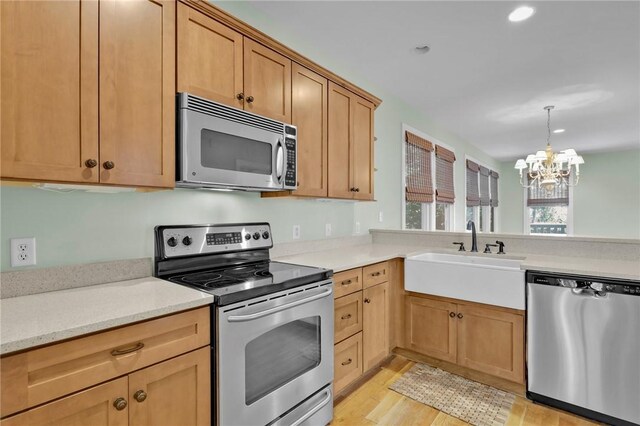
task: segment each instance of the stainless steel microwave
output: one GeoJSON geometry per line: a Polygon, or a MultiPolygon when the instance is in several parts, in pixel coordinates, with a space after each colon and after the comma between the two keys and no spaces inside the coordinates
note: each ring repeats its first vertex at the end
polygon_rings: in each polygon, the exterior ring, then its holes
{"type": "Polygon", "coordinates": [[[231,189],[251,191],[272,191],[296,189],[297,135],[296,127],[186,93],[179,93],[177,111],[178,131],[176,181],[177,187],[231,189]]]}

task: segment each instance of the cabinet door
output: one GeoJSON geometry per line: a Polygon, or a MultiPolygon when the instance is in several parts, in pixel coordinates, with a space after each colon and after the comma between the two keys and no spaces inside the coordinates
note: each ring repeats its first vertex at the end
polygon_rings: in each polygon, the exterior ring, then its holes
{"type": "Polygon", "coordinates": [[[291,60],[245,37],[244,42],[244,70],[245,110],[287,123],[291,123],[291,60]]]}
{"type": "Polygon", "coordinates": [[[98,182],[99,167],[87,168],[86,160],[98,160],[98,1],[76,1],[43,2],[25,1],[0,1],[1,76],[0,81],[1,102],[0,115],[1,177],[54,181],[98,182]]]}
{"type": "Polygon", "coordinates": [[[237,108],[243,108],[243,100],[237,97],[243,92],[243,35],[221,24],[209,17],[181,3],[178,3],[177,28],[177,84],[178,92],[186,92],[237,108]]]}
{"type": "Polygon", "coordinates": [[[457,310],[456,304],[420,297],[406,296],[405,311],[406,318],[405,323],[405,344],[411,349],[429,356],[455,363],[456,359],[456,329],[457,319],[455,315],[457,310]]]}
{"type": "Polygon", "coordinates": [[[132,402],[127,399],[127,378],[123,377],[83,391],[5,419],[0,422],[0,426],[47,425],[81,425],[104,426],[128,426],[128,405],[118,411],[114,404],[120,398],[130,404],[132,402]]]}
{"type": "Polygon", "coordinates": [[[328,160],[330,167],[328,174],[328,196],[335,198],[353,198],[351,169],[352,149],[353,121],[352,117],[353,111],[353,98],[350,92],[329,81],[328,112],[328,160]]]}
{"type": "Polygon", "coordinates": [[[326,197],[328,193],[327,188],[327,177],[328,173],[327,162],[327,91],[328,81],[319,75],[299,65],[294,62],[292,80],[292,123],[298,127],[297,152],[297,166],[298,188],[293,195],[326,197]]]}
{"type": "Polygon", "coordinates": [[[211,418],[211,374],[210,370],[211,348],[206,347],[130,374],[129,379],[130,426],[155,425],[209,425],[211,418]]]}
{"type": "Polygon", "coordinates": [[[175,129],[175,1],[162,1],[142,0],[138,1],[116,0],[101,0],[100,5],[100,140],[101,182],[115,184],[164,187],[174,187],[175,129]]]}
{"type": "Polygon", "coordinates": [[[482,307],[459,304],[458,309],[459,316],[458,323],[458,364],[467,367],[520,383],[524,383],[524,324],[523,315],[500,311],[482,307]]]}
{"type": "Polygon", "coordinates": [[[386,282],[363,290],[363,368],[366,371],[388,356],[389,352],[389,283],[386,282]]]}
{"type": "Polygon", "coordinates": [[[354,108],[353,117],[354,122],[353,129],[353,158],[351,163],[353,179],[353,185],[356,189],[354,195],[354,199],[365,200],[373,200],[374,194],[373,182],[374,180],[374,120],[374,105],[371,103],[353,94],[354,98],[353,104],[354,108]]]}

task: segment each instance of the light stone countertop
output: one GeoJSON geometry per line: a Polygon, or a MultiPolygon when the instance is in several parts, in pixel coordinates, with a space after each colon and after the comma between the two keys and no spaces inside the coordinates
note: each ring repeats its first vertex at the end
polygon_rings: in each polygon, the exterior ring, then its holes
{"type": "Polygon", "coordinates": [[[152,277],[144,278],[10,298],[0,300],[0,355],[90,333],[214,303],[212,295],[152,277]]]}
{"type": "MultiPolygon", "coordinates": [[[[455,250],[433,247],[407,246],[370,243],[321,251],[279,257],[272,260],[326,268],[338,272],[400,257],[404,258],[411,255],[422,253],[432,252],[460,254],[455,250]]],[[[520,269],[612,278],[631,280],[640,280],[640,261],[629,261],[578,257],[533,255],[521,253],[508,253],[504,258],[514,258],[523,259],[520,269]]],[[[473,254],[467,252],[463,255],[480,256],[497,256],[496,254],[486,255],[481,253],[473,254]]]]}

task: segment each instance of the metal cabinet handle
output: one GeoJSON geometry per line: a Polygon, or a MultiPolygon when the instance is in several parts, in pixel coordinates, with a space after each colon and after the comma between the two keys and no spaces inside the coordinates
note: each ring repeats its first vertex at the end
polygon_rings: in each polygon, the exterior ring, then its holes
{"type": "Polygon", "coordinates": [[[345,366],[350,364],[352,363],[352,359],[350,357],[348,360],[341,363],[341,365],[345,366]]]}
{"type": "Polygon", "coordinates": [[[136,401],[140,403],[146,400],[147,396],[146,392],[143,390],[139,390],[135,392],[133,396],[136,401]]]}
{"type": "Polygon", "coordinates": [[[360,192],[360,188],[356,187],[355,190],[355,192],[360,192]]]}
{"type": "Polygon", "coordinates": [[[345,315],[344,315],[340,318],[343,320],[349,319],[351,318],[351,314],[347,314],[345,315]]]}
{"type": "Polygon", "coordinates": [[[138,342],[138,343],[131,347],[122,349],[115,349],[111,351],[111,355],[114,356],[118,356],[134,352],[141,350],[145,346],[143,342],[138,342]]]}
{"type": "Polygon", "coordinates": [[[351,192],[355,192],[355,187],[352,187],[348,190],[351,192]]]}
{"type": "Polygon", "coordinates": [[[237,99],[241,101],[244,100],[244,93],[240,92],[242,93],[238,93],[236,96],[237,99]]]}
{"type": "Polygon", "coordinates": [[[462,313],[458,313],[457,316],[460,320],[461,319],[463,318],[463,314],[462,313]]]}
{"type": "Polygon", "coordinates": [[[343,281],[342,280],[341,285],[345,286],[348,285],[349,285],[353,282],[352,281],[351,279],[343,281]]]}
{"type": "Polygon", "coordinates": [[[124,398],[120,397],[121,398],[117,398],[113,403],[113,406],[119,411],[120,411],[124,410],[127,406],[127,402],[124,398]]]}
{"type": "Polygon", "coordinates": [[[451,318],[455,318],[456,314],[454,312],[450,312],[449,315],[451,318]]]}
{"type": "Polygon", "coordinates": [[[112,161],[105,161],[103,164],[104,169],[109,170],[114,168],[115,167],[115,163],[112,161]]]}
{"type": "Polygon", "coordinates": [[[96,167],[98,163],[97,160],[93,159],[87,159],[85,162],[85,166],[88,168],[92,168],[96,167]]]}
{"type": "Polygon", "coordinates": [[[254,97],[252,96],[248,96],[246,99],[246,100],[248,103],[252,103],[254,101],[254,97]]]}
{"type": "Polygon", "coordinates": [[[373,277],[380,276],[381,274],[381,272],[373,272],[375,273],[371,273],[372,278],[373,277]]]}
{"type": "Polygon", "coordinates": [[[367,304],[371,302],[372,301],[368,298],[365,298],[364,301],[364,303],[368,303],[367,304]]]}

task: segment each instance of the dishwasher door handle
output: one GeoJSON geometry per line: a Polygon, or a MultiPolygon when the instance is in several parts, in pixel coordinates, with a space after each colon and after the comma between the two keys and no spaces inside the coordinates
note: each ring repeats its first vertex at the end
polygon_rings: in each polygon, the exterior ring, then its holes
{"type": "Polygon", "coordinates": [[[594,290],[590,288],[572,288],[571,291],[573,295],[584,297],[604,298],[606,297],[608,293],[607,292],[594,290]]]}

